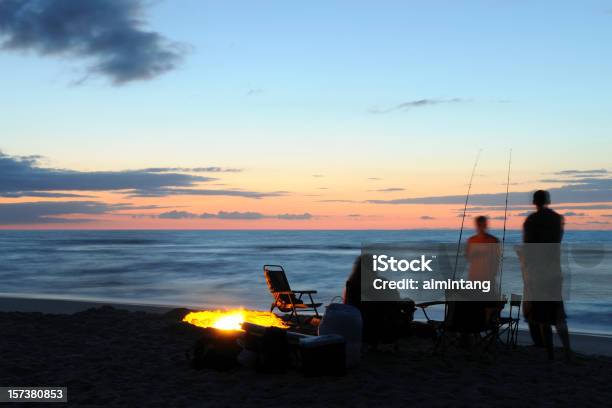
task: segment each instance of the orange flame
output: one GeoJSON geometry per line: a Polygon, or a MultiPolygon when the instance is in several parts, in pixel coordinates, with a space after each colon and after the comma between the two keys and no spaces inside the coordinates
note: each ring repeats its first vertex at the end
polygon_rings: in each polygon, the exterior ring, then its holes
{"type": "Polygon", "coordinates": [[[238,309],[237,310],[223,311],[219,310],[215,311],[207,311],[189,312],[183,319],[183,321],[199,327],[205,328],[210,327],[222,330],[242,330],[241,326],[243,322],[247,322],[266,327],[274,327],[287,328],[288,326],[277,316],[271,312],[267,312],[238,309]]]}

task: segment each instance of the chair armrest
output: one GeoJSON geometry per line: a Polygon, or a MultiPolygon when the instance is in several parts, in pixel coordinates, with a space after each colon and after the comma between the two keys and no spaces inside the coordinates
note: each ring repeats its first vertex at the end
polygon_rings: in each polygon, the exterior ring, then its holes
{"type": "Polygon", "coordinates": [[[315,290],[293,290],[294,293],[303,294],[315,294],[318,292],[315,290]]]}

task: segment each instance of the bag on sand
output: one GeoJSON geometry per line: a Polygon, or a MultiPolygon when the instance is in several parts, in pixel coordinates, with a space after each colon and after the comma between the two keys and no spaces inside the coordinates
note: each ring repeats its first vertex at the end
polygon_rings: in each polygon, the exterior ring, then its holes
{"type": "Polygon", "coordinates": [[[360,311],[353,306],[339,303],[332,303],[327,306],[325,314],[318,328],[318,336],[335,334],[344,337],[346,344],[346,367],[352,367],[358,365],[361,358],[362,332],[362,319],[360,311]]]}

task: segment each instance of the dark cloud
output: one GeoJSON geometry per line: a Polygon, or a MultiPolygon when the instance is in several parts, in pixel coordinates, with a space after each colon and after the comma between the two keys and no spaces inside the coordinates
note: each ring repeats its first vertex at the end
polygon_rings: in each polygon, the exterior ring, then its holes
{"type": "Polygon", "coordinates": [[[143,169],[142,171],[154,173],[180,172],[206,172],[219,173],[226,172],[231,173],[240,172],[244,171],[242,169],[234,168],[227,168],[212,166],[210,167],[195,167],[191,168],[181,167],[156,167],[143,169]]]}
{"type": "MultiPolygon", "coordinates": [[[[592,204],[582,205],[554,204],[553,207],[557,210],[605,210],[612,209],[612,204],[592,204]]],[[[467,212],[504,211],[504,205],[493,205],[491,206],[482,206],[468,207],[467,212]]],[[[512,205],[508,207],[508,210],[521,211],[530,210],[534,209],[534,205],[512,205]]],[[[454,211],[463,212],[463,208],[458,208],[454,211]]]]}
{"type": "Polygon", "coordinates": [[[4,0],[0,2],[0,37],[4,39],[3,49],[33,51],[43,56],[74,57],[83,58],[91,62],[87,69],[88,75],[104,75],[117,85],[132,81],[150,79],[176,68],[182,59],[183,51],[181,46],[168,40],[158,33],[146,30],[144,18],[145,2],[137,0],[4,0]]]}
{"type": "Polygon", "coordinates": [[[251,198],[256,199],[286,195],[285,191],[264,192],[224,189],[201,189],[195,188],[199,183],[215,181],[216,178],[181,173],[181,171],[202,172],[240,171],[236,169],[225,169],[218,167],[174,168],[153,168],[137,170],[113,171],[95,171],[89,172],[40,167],[40,156],[9,156],[0,152],[0,196],[9,197],[77,197],[82,195],[63,192],[68,191],[121,191],[128,197],[161,197],[177,195],[208,196],[227,196],[251,198]]]}
{"type": "Polygon", "coordinates": [[[378,181],[382,180],[381,178],[377,177],[368,177],[368,180],[373,181],[378,181]]]}
{"type": "Polygon", "coordinates": [[[358,218],[356,217],[361,217],[361,214],[348,214],[347,217],[358,218]]]}
{"type": "Polygon", "coordinates": [[[405,191],[405,189],[403,188],[385,188],[381,189],[371,190],[368,191],[379,192],[394,192],[405,191]]]}
{"type": "Polygon", "coordinates": [[[107,191],[133,189],[151,190],[172,187],[191,187],[197,183],[215,180],[214,178],[185,174],[149,172],[145,170],[105,171],[96,171],[90,172],[40,167],[40,156],[28,156],[22,157],[5,155],[0,151],[0,193],[4,194],[31,191],[41,192],[48,191],[107,191]]]}
{"type": "Polygon", "coordinates": [[[612,214],[604,214],[600,216],[604,217],[607,217],[612,218],[612,214]]]}
{"type": "Polygon", "coordinates": [[[436,218],[431,216],[425,215],[422,216],[420,216],[420,219],[423,220],[433,220],[436,218]]]}
{"type": "Polygon", "coordinates": [[[313,217],[310,213],[296,214],[289,214],[289,213],[274,215],[268,215],[257,212],[220,211],[216,213],[203,213],[199,215],[197,214],[185,211],[171,211],[169,212],[158,214],[158,218],[173,219],[192,219],[196,218],[207,219],[238,220],[250,220],[271,219],[294,220],[307,220],[313,217]]]}
{"type": "Polygon", "coordinates": [[[392,107],[386,108],[385,109],[375,108],[370,109],[369,112],[375,114],[381,114],[388,113],[396,111],[406,111],[414,108],[430,106],[438,105],[443,104],[455,104],[467,102],[467,100],[460,98],[452,98],[448,99],[438,98],[432,99],[422,99],[409,101],[401,103],[392,107]]]}
{"type": "Polygon", "coordinates": [[[4,203],[0,203],[0,225],[59,223],[86,222],[91,220],[63,218],[63,216],[70,215],[97,215],[109,213],[113,211],[139,208],[137,207],[132,207],[131,204],[109,204],[93,201],[82,201],[54,202],[42,201],[40,202],[4,203]]]}
{"type": "Polygon", "coordinates": [[[0,193],[0,197],[9,198],[31,197],[48,198],[92,198],[95,196],[70,193],[44,192],[42,191],[21,191],[17,192],[8,192],[0,193]]]}
{"type": "Polygon", "coordinates": [[[580,213],[572,211],[569,211],[562,214],[567,217],[583,217],[587,215],[584,213],[580,213]]]}
{"type": "MultiPolygon", "coordinates": [[[[580,203],[601,203],[612,202],[612,177],[606,178],[580,178],[569,180],[564,180],[565,184],[559,187],[548,188],[553,204],[580,203]]],[[[367,203],[378,204],[390,204],[394,205],[413,204],[461,204],[465,202],[465,195],[449,195],[445,196],[432,196],[384,200],[368,200],[367,203]]],[[[497,206],[503,203],[507,193],[503,193],[481,194],[474,194],[470,196],[469,201],[471,205],[488,206],[497,206]]],[[[509,203],[512,205],[530,205],[533,192],[511,192],[509,195],[509,203]]]]}
{"type": "Polygon", "coordinates": [[[228,196],[258,199],[266,197],[277,197],[286,195],[288,193],[283,191],[266,192],[262,192],[242,190],[214,189],[175,188],[153,188],[151,189],[134,189],[126,192],[127,197],[160,197],[186,195],[187,196],[228,196]]]}
{"type": "Polygon", "coordinates": [[[573,169],[569,170],[564,170],[552,173],[559,176],[576,176],[597,175],[605,175],[609,174],[609,171],[605,169],[578,170],[577,170],[573,169]]]}
{"type": "Polygon", "coordinates": [[[236,212],[238,211],[230,212],[220,211],[216,214],[204,213],[199,217],[206,219],[210,219],[213,218],[229,220],[254,220],[266,218],[263,214],[256,212],[236,212]]]}
{"type": "Polygon", "coordinates": [[[199,216],[198,215],[190,212],[173,210],[174,211],[165,212],[158,215],[158,218],[165,219],[183,219],[196,218],[199,216]]]}
{"type": "Polygon", "coordinates": [[[363,201],[354,200],[346,199],[322,199],[324,200],[319,200],[319,202],[330,203],[363,203],[363,201]]]}
{"type": "MultiPolygon", "coordinates": [[[[368,203],[375,204],[389,204],[393,205],[416,204],[460,204],[465,201],[465,195],[449,195],[447,196],[430,196],[409,198],[391,199],[385,200],[381,199],[367,200],[368,203]]],[[[474,194],[470,196],[470,203],[484,206],[500,204],[505,198],[505,193],[498,193],[494,194],[474,194]]],[[[525,202],[528,198],[528,193],[511,193],[511,198],[517,201],[521,201],[525,202]]]]}
{"type": "Polygon", "coordinates": [[[276,218],[284,220],[307,220],[312,218],[313,216],[312,215],[308,213],[298,214],[290,214],[287,213],[283,214],[279,214],[272,218],[276,218]]]}

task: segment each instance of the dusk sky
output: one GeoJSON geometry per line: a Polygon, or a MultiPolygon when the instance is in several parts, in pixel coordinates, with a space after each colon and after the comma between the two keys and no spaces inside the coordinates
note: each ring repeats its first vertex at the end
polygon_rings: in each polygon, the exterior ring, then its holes
{"type": "Polygon", "coordinates": [[[521,227],[533,189],[550,189],[554,208],[565,215],[568,229],[612,229],[612,80],[612,3],[608,1],[553,2],[489,1],[305,2],[103,1],[0,0],[0,190],[0,228],[274,228],[317,229],[458,228],[469,176],[479,149],[483,149],[473,183],[470,215],[488,214],[497,229],[502,226],[509,150],[512,149],[510,228],[521,227]]]}

